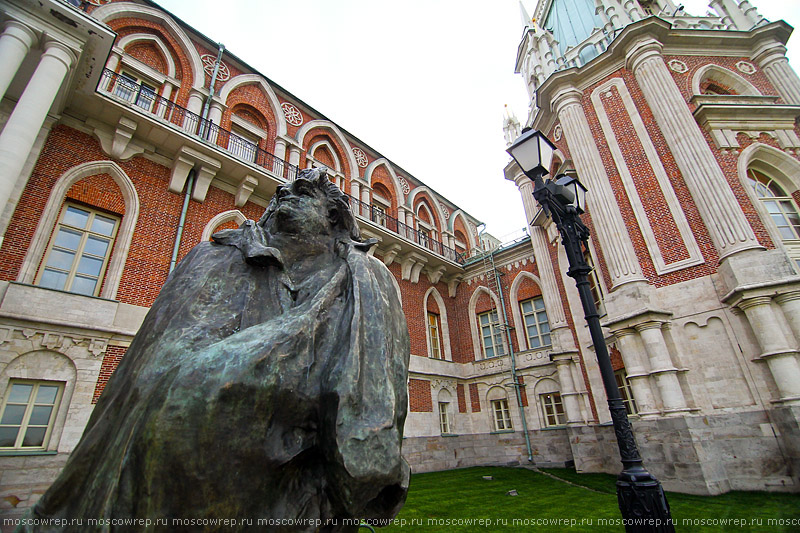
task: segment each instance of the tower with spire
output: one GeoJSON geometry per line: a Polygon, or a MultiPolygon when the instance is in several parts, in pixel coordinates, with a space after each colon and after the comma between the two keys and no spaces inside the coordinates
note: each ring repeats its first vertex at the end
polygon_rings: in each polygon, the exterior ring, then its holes
{"type": "MultiPolygon", "coordinates": [[[[799,490],[800,482],[800,284],[800,80],[784,56],[792,28],[783,21],[767,21],[749,0],[711,0],[706,15],[691,14],[672,0],[538,0],[531,15],[520,2],[523,31],[515,66],[531,96],[525,126],[542,131],[557,147],[551,173],[575,174],[589,190],[586,222],[592,234],[588,258],[595,267],[593,290],[604,311],[603,323],[622,395],[626,398],[646,464],[668,489],[711,494],[735,490],[799,490]]],[[[572,280],[566,277],[566,259],[554,242],[555,231],[531,199],[532,183],[512,161],[504,172],[520,189],[546,300],[562,303],[565,315],[582,325],[582,311],[572,280]]],[[[599,424],[572,427],[572,451],[578,471],[614,471],[612,441],[599,373],[589,362],[585,378],[598,407],[599,424]]],[[[563,359],[592,360],[592,342],[584,327],[553,324],[554,351],[563,359]]],[[[503,127],[507,139],[512,130],[508,117],[503,127]]]]}

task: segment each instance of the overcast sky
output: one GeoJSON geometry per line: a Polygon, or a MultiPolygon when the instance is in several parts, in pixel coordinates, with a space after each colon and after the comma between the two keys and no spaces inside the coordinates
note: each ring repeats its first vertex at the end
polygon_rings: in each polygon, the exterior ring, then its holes
{"type": "MultiPolygon", "coordinates": [[[[487,230],[500,239],[522,229],[526,223],[518,190],[501,173],[508,160],[502,129],[503,108],[507,104],[523,123],[527,115],[527,95],[520,75],[514,74],[515,54],[523,32],[518,0],[326,0],[155,0],[166,9],[214,41],[222,42],[230,52],[329,118],[461,208],[487,224],[487,230]]],[[[800,25],[800,1],[750,0],[770,21],[782,18],[792,25],[800,25]]],[[[800,58],[800,35],[790,39],[789,59],[796,71],[800,58]]],[[[707,9],[705,0],[685,0],[687,12],[702,16],[707,9]]],[[[533,12],[536,0],[523,0],[529,13],[533,12]]]]}

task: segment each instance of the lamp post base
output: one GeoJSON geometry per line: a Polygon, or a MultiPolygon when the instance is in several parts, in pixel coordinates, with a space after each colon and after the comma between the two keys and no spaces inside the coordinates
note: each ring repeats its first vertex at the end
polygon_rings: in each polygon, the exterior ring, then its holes
{"type": "Polygon", "coordinates": [[[631,533],[649,533],[656,532],[673,533],[675,529],[670,513],[669,505],[660,482],[640,465],[625,469],[621,472],[616,482],[618,501],[624,520],[626,532],[631,533]]]}

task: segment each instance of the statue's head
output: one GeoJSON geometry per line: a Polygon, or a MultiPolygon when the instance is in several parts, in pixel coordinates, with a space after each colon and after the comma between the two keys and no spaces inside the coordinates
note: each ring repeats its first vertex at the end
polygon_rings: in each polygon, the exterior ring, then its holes
{"type": "Polygon", "coordinates": [[[360,244],[362,240],[357,222],[349,206],[349,199],[338,187],[329,180],[325,171],[320,169],[306,169],[299,172],[297,178],[288,184],[279,186],[264,214],[258,222],[268,233],[280,232],[313,235],[328,234],[335,238],[360,244]]]}

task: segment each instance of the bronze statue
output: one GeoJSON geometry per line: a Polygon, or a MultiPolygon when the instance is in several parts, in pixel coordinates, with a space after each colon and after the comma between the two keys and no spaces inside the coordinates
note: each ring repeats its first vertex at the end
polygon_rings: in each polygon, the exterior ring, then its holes
{"type": "Polygon", "coordinates": [[[79,531],[91,529],[88,519],[110,520],[110,529],[122,528],[120,519],[201,519],[233,519],[277,531],[355,531],[354,519],[395,517],[405,499],[410,471],[400,452],[407,403],[408,331],[392,276],[383,264],[365,252],[375,242],[363,242],[346,197],[319,170],[307,170],[292,183],[279,188],[262,218],[213,235],[214,242],[199,243],[182,261],[169,278],[97,404],[81,440],[62,473],[33,509],[32,518],[83,518],[79,531]]]}

